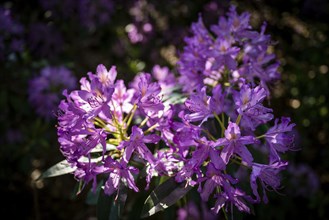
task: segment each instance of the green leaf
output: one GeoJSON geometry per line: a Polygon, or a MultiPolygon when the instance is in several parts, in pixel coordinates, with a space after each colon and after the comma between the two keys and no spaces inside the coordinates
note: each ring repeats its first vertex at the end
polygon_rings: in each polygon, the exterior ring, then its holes
{"type": "Polygon", "coordinates": [[[121,185],[119,192],[119,194],[115,193],[113,195],[109,196],[104,193],[104,190],[101,190],[98,198],[97,209],[97,219],[100,220],[115,220],[120,219],[121,214],[122,215],[127,197],[127,192],[126,187],[122,186],[121,185]]]}
{"type": "MultiPolygon", "coordinates": [[[[103,146],[100,144],[96,145],[91,151],[91,153],[103,152],[103,146]]],[[[114,150],[117,149],[116,146],[107,143],[106,146],[106,151],[114,150]]]]}
{"type": "Polygon", "coordinates": [[[144,206],[141,215],[142,218],[148,217],[160,211],[162,211],[167,208],[174,204],[193,188],[189,185],[185,187],[186,183],[187,182],[178,183],[173,179],[175,178],[171,178],[166,181],[160,185],[154,190],[151,193],[146,200],[144,204],[144,206]]]}
{"type": "Polygon", "coordinates": [[[53,177],[62,175],[70,173],[76,170],[76,167],[71,167],[71,165],[65,160],[64,160],[60,162],[51,167],[43,173],[41,175],[37,180],[45,178],[53,177]]]}
{"type": "Polygon", "coordinates": [[[87,195],[86,202],[86,204],[91,205],[96,205],[98,201],[99,196],[101,191],[101,187],[102,187],[104,182],[102,179],[97,185],[97,187],[94,193],[93,188],[91,188],[87,195]]]}
{"type": "Polygon", "coordinates": [[[76,199],[77,195],[80,194],[80,193],[82,190],[84,183],[81,179],[80,181],[76,183],[74,188],[72,192],[71,191],[71,196],[69,197],[73,200],[74,199],[76,199]]]}
{"type": "Polygon", "coordinates": [[[169,95],[164,97],[163,100],[165,106],[169,106],[171,104],[184,103],[186,99],[187,98],[183,95],[176,93],[172,93],[169,95]]]}
{"type": "Polygon", "coordinates": [[[117,200],[117,201],[114,202],[111,210],[110,217],[111,220],[114,219],[121,219],[120,217],[122,216],[124,209],[125,204],[127,197],[127,188],[125,187],[121,187],[117,200]]]}

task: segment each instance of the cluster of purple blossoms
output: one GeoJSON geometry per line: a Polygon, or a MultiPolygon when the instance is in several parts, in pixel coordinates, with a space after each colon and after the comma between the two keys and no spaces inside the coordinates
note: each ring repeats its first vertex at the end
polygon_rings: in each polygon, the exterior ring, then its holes
{"type": "Polygon", "coordinates": [[[237,84],[242,78],[255,84],[259,81],[261,86],[267,90],[267,84],[279,78],[278,68],[280,63],[275,59],[275,55],[268,50],[271,45],[271,40],[269,35],[265,35],[266,24],[263,25],[260,32],[253,30],[249,23],[250,14],[245,12],[240,15],[236,12],[236,8],[232,6],[226,16],[220,17],[218,23],[210,28],[211,32],[206,28],[200,15],[198,22],[192,24],[192,36],[185,39],[187,45],[181,55],[178,67],[181,74],[180,81],[183,86],[183,91],[191,92],[201,88],[205,85],[215,86],[217,82],[226,82],[232,84],[237,84]]]}
{"type": "Polygon", "coordinates": [[[179,62],[179,84],[169,69],[155,66],[151,73],[140,73],[127,88],[124,82],[116,79],[118,73],[113,65],[109,70],[103,65],[98,66],[95,74],[89,73],[87,78],[80,79],[81,89],[63,93],[67,97],[59,104],[58,133],[61,151],[71,166],[75,168],[75,177],[86,184],[91,182],[95,190],[100,177],[105,177],[104,192],[109,195],[118,194],[121,187],[125,186],[137,192],[140,190],[137,182],[141,179],[146,179],[146,189],[154,177],[164,176],[173,178],[177,183],[184,183],[185,187],[196,187],[201,199],[211,205],[213,213],[226,212],[230,206],[235,206],[238,210],[250,213],[249,203],[268,202],[266,190],[272,189],[276,191],[280,189],[280,172],[287,167],[288,162],[281,159],[283,153],[295,149],[292,133],[294,125],[287,116],[275,120],[271,108],[264,106],[264,101],[269,95],[269,90],[266,85],[278,77],[277,72],[278,63],[272,54],[266,52],[270,37],[264,34],[264,26],[260,34],[249,27],[249,14],[245,13],[238,15],[233,6],[226,17],[220,18],[218,25],[212,27],[212,31],[216,34],[217,38],[213,37],[205,28],[200,17],[198,23],[192,25],[193,37],[189,37],[179,62]],[[248,178],[249,190],[241,190],[241,170],[248,178]],[[177,97],[177,84],[184,90],[189,92],[187,97],[181,92],[179,100],[173,101],[172,97],[177,97]],[[260,159],[254,156],[255,152],[265,155],[260,159]],[[239,173],[233,171],[237,166],[241,168],[239,173]]]}
{"type": "MultiPolygon", "coordinates": [[[[156,82],[151,82],[151,75],[147,73],[140,73],[128,89],[122,80],[116,80],[117,72],[114,65],[108,71],[104,65],[98,65],[96,74],[88,73],[88,77],[80,80],[81,88],[70,93],[64,92],[67,99],[62,101],[59,106],[61,113],[58,117],[59,122],[58,129],[59,141],[61,145],[61,150],[69,163],[76,168],[75,177],[86,182],[92,181],[96,188],[97,175],[104,173],[109,174],[103,190],[109,195],[113,194],[124,183],[133,190],[138,191],[135,181],[136,175],[141,172],[135,164],[147,165],[153,172],[146,178],[149,184],[153,173],[166,174],[174,168],[164,166],[168,161],[160,161],[168,156],[166,152],[155,154],[151,146],[159,142],[162,137],[154,132],[161,127],[165,107],[162,101],[161,86],[156,82]],[[136,125],[135,120],[140,121],[139,125],[136,125]],[[134,166],[131,161],[135,161],[134,166]]],[[[166,84],[165,79],[161,83],[166,84]]]]}
{"type": "Polygon", "coordinates": [[[226,17],[220,17],[218,24],[211,27],[212,34],[205,27],[200,16],[198,22],[192,25],[193,36],[186,38],[186,45],[178,63],[178,69],[180,74],[179,81],[183,90],[189,94],[180,113],[181,122],[175,130],[173,140],[175,148],[180,148],[182,160],[184,164],[175,177],[176,181],[187,181],[192,186],[197,185],[203,201],[213,201],[212,210],[218,213],[221,209],[233,204],[238,210],[250,213],[249,203],[269,202],[265,191],[271,189],[276,190],[280,189],[280,171],[287,168],[288,162],[281,159],[281,155],[287,151],[296,149],[292,133],[294,125],[287,116],[274,120],[274,124],[268,129],[274,117],[272,108],[263,105],[270,92],[268,85],[279,78],[278,72],[279,62],[275,59],[275,55],[268,52],[270,44],[270,36],[264,34],[265,30],[265,24],[260,32],[254,31],[249,24],[250,15],[246,13],[238,14],[236,8],[232,6],[226,17]],[[243,190],[239,186],[241,173],[229,173],[237,164],[245,175],[249,176],[250,188],[251,193],[243,190]],[[264,155],[260,161],[255,161],[254,153],[264,155]],[[262,188],[262,200],[258,187],[262,188]],[[188,136],[188,142],[184,141],[188,136]]]}
{"type": "Polygon", "coordinates": [[[61,98],[61,92],[65,89],[74,89],[76,86],[76,79],[70,70],[62,66],[58,67],[52,67],[48,66],[41,70],[40,75],[30,80],[28,90],[30,103],[35,107],[37,113],[41,116],[47,119],[53,118],[55,109],[56,110],[61,98]]]}

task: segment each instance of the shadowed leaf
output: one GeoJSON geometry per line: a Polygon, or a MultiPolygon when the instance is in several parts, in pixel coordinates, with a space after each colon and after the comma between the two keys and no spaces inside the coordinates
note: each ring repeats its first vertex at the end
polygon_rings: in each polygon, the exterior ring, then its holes
{"type": "Polygon", "coordinates": [[[106,195],[103,190],[101,190],[98,197],[97,208],[97,219],[100,220],[114,220],[121,219],[120,216],[122,215],[127,197],[127,191],[126,187],[122,186],[120,189],[118,196],[117,196],[116,192],[110,196],[106,195]]]}
{"type": "Polygon", "coordinates": [[[189,185],[185,187],[186,183],[187,182],[178,183],[172,178],[171,178],[166,181],[160,185],[154,190],[151,193],[146,200],[144,204],[144,206],[141,215],[142,218],[148,217],[152,215],[169,207],[174,204],[193,188],[189,185]]]}
{"type": "Polygon", "coordinates": [[[53,177],[62,175],[66,174],[71,173],[76,170],[76,167],[71,167],[71,165],[65,160],[64,160],[60,162],[51,167],[43,173],[41,175],[38,179],[53,177]]]}

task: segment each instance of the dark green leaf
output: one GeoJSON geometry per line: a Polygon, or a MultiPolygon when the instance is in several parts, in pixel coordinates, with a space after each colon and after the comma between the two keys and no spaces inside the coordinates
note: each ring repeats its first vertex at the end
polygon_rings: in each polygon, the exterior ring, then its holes
{"type": "Polygon", "coordinates": [[[86,202],[89,205],[97,205],[98,200],[101,190],[101,188],[104,182],[102,179],[98,184],[96,189],[95,192],[91,188],[87,195],[86,202]]]}
{"type": "Polygon", "coordinates": [[[113,195],[109,196],[104,193],[104,190],[101,190],[98,198],[97,209],[97,216],[98,220],[115,220],[119,219],[123,212],[125,203],[127,198],[127,194],[126,187],[122,186],[119,191],[119,194],[115,193],[113,195]]]}
{"type": "Polygon", "coordinates": [[[45,178],[58,176],[66,174],[71,173],[76,170],[76,168],[71,166],[66,160],[64,160],[51,167],[43,173],[42,174],[38,179],[40,179],[45,178]]]}
{"type": "Polygon", "coordinates": [[[111,220],[114,219],[120,219],[120,215],[121,217],[124,210],[125,203],[127,198],[127,189],[126,187],[122,187],[120,190],[117,200],[117,201],[114,202],[111,210],[110,217],[111,220]]]}
{"type": "Polygon", "coordinates": [[[83,187],[84,183],[82,180],[78,182],[77,182],[71,194],[71,198],[72,200],[76,198],[78,194],[80,194],[81,191],[83,187]]]}
{"type": "Polygon", "coordinates": [[[187,182],[178,183],[172,178],[171,178],[166,181],[160,185],[153,191],[151,193],[146,200],[142,211],[141,216],[143,218],[150,216],[169,207],[174,204],[193,188],[189,185],[185,187],[186,183],[187,182]]]}

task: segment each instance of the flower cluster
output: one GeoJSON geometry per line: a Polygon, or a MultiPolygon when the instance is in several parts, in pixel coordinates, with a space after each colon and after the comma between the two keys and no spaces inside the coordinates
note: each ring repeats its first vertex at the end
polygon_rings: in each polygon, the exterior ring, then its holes
{"type": "Polygon", "coordinates": [[[235,205],[239,211],[250,212],[249,203],[267,202],[266,189],[278,190],[280,186],[280,171],[286,168],[288,163],[280,158],[287,151],[295,149],[293,137],[290,133],[294,127],[289,118],[274,119],[273,110],[264,104],[265,100],[269,95],[267,84],[278,77],[277,69],[278,65],[274,55],[267,52],[270,37],[264,34],[265,25],[260,33],[251,29],[248,13],[238,14],[233,6],[226,17],[220,17],[218,25],[211,26],[214,36],[204,26],[200,17],[198,22],[192,25],[193,36],[186,39],[187,44],[180,58],[178,70],[180,74],[178,85],[173,74],[166,68],[155,66],[152,71],[155,81],[150,73],[140,73],[127,88],[124,82],[116,79],[117,75],[116,67],[112,66],[108,71],[104,65],[99,65],[95,73],[88,73],[88,77],[80,79],[81,89],[70,92],[64,92],[66,99],[61,101],[59,108],[61,113],[58,117],[58,134],[61,151],[71,166],[75,168],[75,177],[86,184],[91,182],[95,190],[100,177],[105,177],[104,192],[109,195],[116,194],[123,185],[137,192],[141,189],[137,182],[145,177],[147,189],[153,177],[164,176],[173,178],[177,183],[184,183],[185,187],[196,187],[202,200],[209,201],[215,214],[222,209],[225,213],[228,205],[235,205]],[[239,187],[243,179],[238,177],[242,173],[248,177],[249,190],[243,190],[239,187]],[[177,95],[177,85],[181,86],[182,90],[189,93],[177,95]]]}
{"type": "Polygon", "coordinates": [[[263,25],[260,32],[253,30],[249,23],[250,14],[245,12],[240,15],[236,12],[236,8],[232,6],[226,17],[220,17],[218,23],[211,26],[211,33],[204,25],[201,16],[198,21],[192,25],[192,36],[185,39],[187,45],[182,53],[178,64],[181,75],[180,82],[183,86],[183,91],[191,92],[198,88],[202,88],[205,85],[213,86],[220,82],[236,83],[243,79],[253,82],[254,86],[259,81],[261,86],[267,90],[267,84],[279,78],[278,70],[279,63],[275,58],[275,54],[268,52],[271,45],[270,36],[265,34],[266,24],[263,25]]]}
{"type": "Polygon", "coordinates": [[[35,107],[37,113],[41,116],[47,119],[51,119],[54,115],[56,108],[60,102],[61,97],[59,94],[65,89],[74,89],[76,85],[76,79],[73,75],[71,71],[63,66],[55,67],[47,66],[40,71],[40,75],[30,80],[28,89],[29,95],[29,100],[31,104],[35,107]]]}

